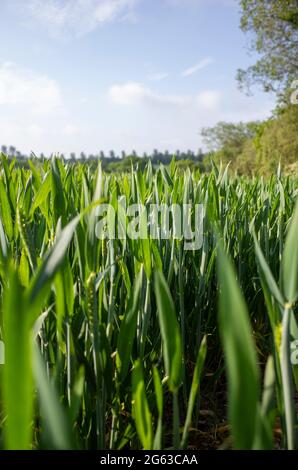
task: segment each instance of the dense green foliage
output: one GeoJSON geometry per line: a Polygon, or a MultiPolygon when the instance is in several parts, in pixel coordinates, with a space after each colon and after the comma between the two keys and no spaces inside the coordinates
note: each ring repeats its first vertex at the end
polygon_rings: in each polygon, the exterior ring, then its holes
{"type": "MultiPolygon", "coordinates": [[[[232,169],[242,174],[252,175],[257,173],[267,175],[273,174],[280,163],[285,174],[297,174],[298,170],[297,164],[298,160],[298,135],[297,131],[298,119],[298,105],[289,105],[291,106],[279,108],[270,119],[262,122],[234,123],[229,123],[221,122],[211,128],[202,129],[202,135],[207,145],[212,152],[212,158],[218,162],[223,161],[225,164],[230,163],[232,169]]],[[[208,158],[205,157],[202,167],[207,169],[208,158]]]]}
{"type": "MultiPolygon", "coordinates": [[[[274,425],[279,418],[281,433],[280,447],[297,448],[296,424],[297,420],[293,398],[293,375],[298,386],[297,368],[290,363],[290,340],[297,339],[298,250],[297,252],[298,206],[294,209],[298,193],[298,179],[278,175],[268,179],[229,178],[227,169],[214,167],[209,175],[178,169],[175,164],[153,170],[150,161],[142,172],[135,168],[124,174],[105,174],[99,165],[95,172],[87,165],[73,165],[54,159],[36,165],[29,160],[29,169],[17,167],[2,154],[0,172],[0,338],[5,342],[6,360],[0,367],[0,448],[83,448],[185,448],[188,444],[201,447],[207,433],[200,433],[200,407],[202,402],[215,414],[216,391],[227,390],[231,441],[224,444],[236,448],[272,448],[274,444],[274,425]],[[204,204],[206,209],[203,245],[199,250],[184,251],[182,239],[100,240],[95,236],[96,215],[95,207],[108,201],[115,207],[119,196],[126,196],[127,203],[204,204]]],[[[225,399],[221,397],[221,419],[226,419],[225,399]]]]}

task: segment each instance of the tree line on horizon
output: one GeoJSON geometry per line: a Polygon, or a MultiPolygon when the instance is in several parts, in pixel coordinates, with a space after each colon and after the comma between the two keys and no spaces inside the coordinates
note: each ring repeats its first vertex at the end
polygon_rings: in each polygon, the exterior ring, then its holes
{"type": "MultiPolygon", "coordinates": [[[[184,151],[176,150],[174,153],[167,150],[161,151],[154,149],[152,153],[144,152],[141,154],[134,150],[127,152],[123,150],[118,154],[112,150],[106,154],[103,150],[96,153],[89,153],[81,152],[78,154],[72,152],[67,155],[60,153],[58,158],[73,163],[91,163],[100,160],[102,163],[103,167],[111,165],[111,169],[115,167],[116,170],[118,165],[121,170],[121,168],[129,163],[129,167],[133,163],[143,162],[145,164],[149,159],[153,164],[157,164],[161,163],[166,165],[170,163],[174,157],[178,161],[183,161],[195,164],[195,163],[202,162],[206,155],[200,148],[197,152],[190,150],[184,151]]],[[[9,160],[15,159],[20,164],[26,165],[29,158],[39,159],[41,161],[51,157],[52,155],[47,156],[43,153],[36,155],[33,151],[29,155],[21,152],[13,146],[1,145],[1,152],[8,157],[9,160]]]]}

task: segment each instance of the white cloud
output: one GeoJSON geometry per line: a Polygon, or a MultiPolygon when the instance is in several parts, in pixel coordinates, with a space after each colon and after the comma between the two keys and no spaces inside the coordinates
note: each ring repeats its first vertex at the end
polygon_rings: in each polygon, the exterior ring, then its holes
{"type": "Polygon", "coordinates": [[[68,135],[72,137],[77,135],[77,129],[71,122],[71,118],[69,117],[62,98],[62,94],[58,83],[53,79],[29,69],[24,69],[13,63],[9,62],[0,63],[0,134],[1,144],[9,145],[13,145],[22,151],[30,152],[32,150],[39,152],[57,145],[57,139],[66,139],[68,135]]]}
{"type": "Polygon", "coordinates": [[[33,123],[29,124],[25,123],[26,122],[21,123],[14,120],[9,120],[5,119],[2,120],[0,115],[1,140],[1,144],[14,145],[18,145],[20,137],[22,137],[22,144],[27,141],[30,145],[32,140],[39,140],[43,135],[43,130],[41,126],[33,123]]]}
{"type": "Polygon", "coordinates": [[[205,68],[209,65],[213,63],[215,61],[210,57],[206,57],[196,64],[187,69],[182,72],[181,76],[183,77],[187,77],[192,75],[201,70],[205,68]]]}
{"type": "Polygon", "coordinates": [[[21,106],[31,113],[48,114],[56,110],[62,106],[62,99],[60,90],[56,82],[46,76],[36,74],[29,70],[23,69],[12,63],[6,63],[0,64],[0,106],[4,105],[15,108],[21,106]]]}
{"type": "Polygon", "coordinates": [[[115,104],[126,105],[140,105],[144,104],[151,105],[167,105],[174,106],[183,107],[187,106],[189,102],[189,96],[169,95],[163,95],[154,91],[140,83],[134,82],[129,82],[124,84],[111,86],[109,90],[109,95],[111,99],[115,104]]]}
{"type": "Polygon", "coordinates": [[[153,81],[160,81],[166,79],[168,77],[168,73],[164,72],[159,72],[161,73],[153,73],[147,76],[148,80],[153,81]]]}
{"type": "Polygon", "coordinates": [[[158,93],[140,83],[134,82],[129,82],[124,84],[111,86],[108,93],[110,98],[115,104],[131,106],[141,105],[174,106],[187,109],[193,108],[210,111],[215,111],[221,107],[222,103],[222,93],[217,90],[204,90],[195,95],[171,95],[158,93]]]}
{"type": "Polygon", "coordinates": [[[130,9],[127,13],[123,14],[119,19],[120,24],[121,23],[130,24],[135,24],[139,22],[139,17],[137,13],[137,12],[132,9],[130,9]]]}
{"type": "MultiPolygon", "coordinates": [[[[178,129],[172,130],[173,136],[177,137],[176,132],[180,133],[187,128],[186,123],[188,123],[189,128],[197,127],[198,128],[213,125],[217,122],[222,120],[232,122],[253,120],[266,118],[269,115],[272,108],[272,100],[263,101],[262,107],[256,106],[256,100],[245,96],[237,89],[220,90],[214,89],[205,89],[201,90],[197,93],[186,95],[175,95],[158,92],[140,83],[132,82],[119,85],[114,85],[110,87],[108,94],[113,103],[128,107],[135,107],[133,114],[134,118],[130,117],[129,119],[135,119],[136,113],[139,113],[140,125],[150,121],[155,122],[159,122],[160,127],[167,128],[174,122],[180,122],[178,129]],[[178,110],[173,113],[173,106],[178,110]]],[[[126,108],[120,116],[132,116],[126,108]]]]}
{"type": "Polygon", "coordinates": [[[123,21],[135,21],[136,17],[133,13],[133,8],[139,0],[28,0],[24,2],[19,1],[22,12],[41,25],[47,28],[51,34],[56,34],[81,36],[94,30],[99,26],[116,20],[123,21]]]}
{"type": "Polygon", "coordinates": [[[71,124],[66,124],[63,129],[63,134],[70,137],[77,135],[79,130],[75,125],[71,124]]]}
{"type": "Polygon", "coordinates": [[[34,124],[29,124],[29,125],[25,127],[25,131],[30,137],[31,138],[40,138],[43,134],[43,130],[41,126],[33,123],[34,124]]]}
{"type": "Polygon", "coordinates": [[[219,107],[221,99],[221,93],[218,91],[206,90],[202,92],[201,92],[197,95],[196,100],[199,106],[207,110],[215,110],[219,107]]]}

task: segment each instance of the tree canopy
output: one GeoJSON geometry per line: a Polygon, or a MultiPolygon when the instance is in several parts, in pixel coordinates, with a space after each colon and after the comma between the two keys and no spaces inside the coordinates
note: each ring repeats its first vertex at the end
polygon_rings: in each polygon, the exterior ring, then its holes
{"type": "Polygon", "coordinates": [[[298,66],[298,0],[240,0],[241,12],[241,26],[242,30],[250,35],[251,39],[251,48],[259,53],[260,57],[255,64],[251,66],[246,70],[238,70],[238,80],[241,88],[249,89],[252,84],[261,84],[265,91],[272,91],[283,94],[297,76],[298,66]]]}

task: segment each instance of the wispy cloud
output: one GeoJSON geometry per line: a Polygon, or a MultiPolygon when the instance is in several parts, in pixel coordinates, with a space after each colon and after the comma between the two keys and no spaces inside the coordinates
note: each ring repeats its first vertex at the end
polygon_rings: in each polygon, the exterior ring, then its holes
{"type": "Polygon", "coordinates": [[[34,21],[46,28],[52,34],[57,35],[71,35],[80,36],[88,33],[94,30],[98,27],[106,23],[114,21],[135,21],[136,17],[133,13],[133,9],[139,0],[28,0],[25,2],[17,0],[20,8],[24,15],[34,21]]]}
{"type": "Polygon", "coordinates": [[[153,81],[160,81],[166,79],[168,77],[168,73],[166,72],[162,72],[158,73],[153,73],[148,75],[148,80],[153,81]]]}
{"type": "Polygon", "coordinates": [[[189,96],[162,94],[158,93],[140,83],[136,82],[129,82],[124,84],[116,85],[111,86],[109,90],[109,96],[112,101],[116,104],[125,105],[140,105],[144,104],[151,105],[168,105],[173,106],[182,107],[186,106],[189,102],[189,96]]]}
{"type": "Polygon", "coordinates": [[[230,7],[237,7],[237,1],[235,0],[165,0],[168,5],[174,7],[193,7],[208,6],[213,5],[211,6],[216,6],[220,5],[230,7]]]}
{"type": "Polygon", "coordinates": [[[183,77],[187,77],[192,75],[205,68],[214,62],[213,58],[209,57],[207,57],[203,59],[196,64],[188,68],[181,73],[182,78],[183,77]]]}
{"type": "Polygon", "coordinates": [[[179,95],[161,94],[140,83],[134,82],[129,82],[124,84],[111,86],[108,93],[113,103],[121,105],[134,106],[142,106],[147,105],[154,106],[174,106],[187,109],[194,108],[209,111],[214,111],[220,107],[222,98],[221,92],[217,90],[204,90],[194,95],[179,95]]]}

